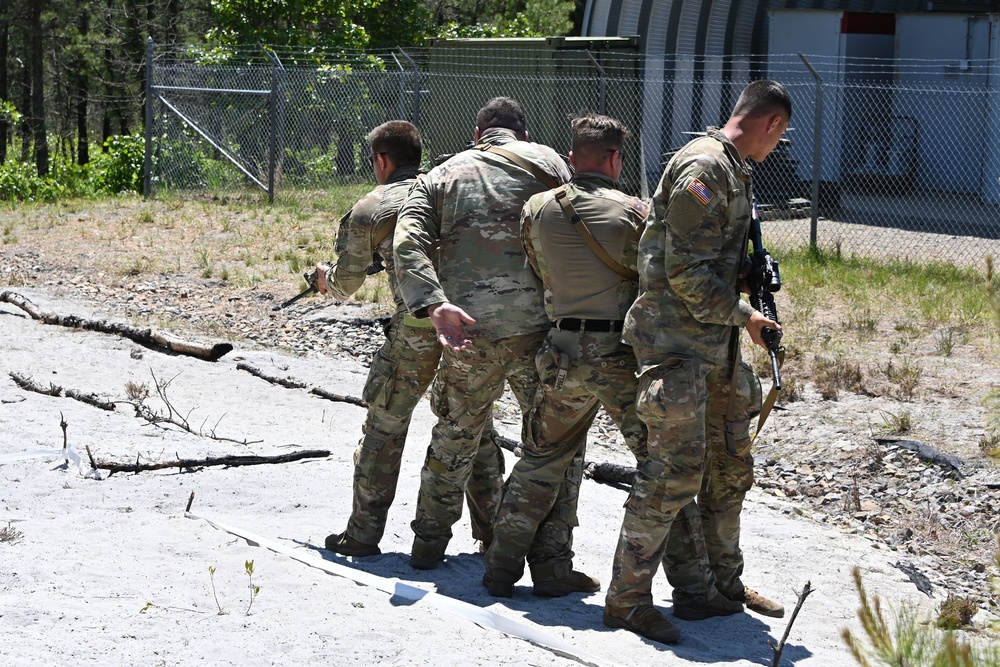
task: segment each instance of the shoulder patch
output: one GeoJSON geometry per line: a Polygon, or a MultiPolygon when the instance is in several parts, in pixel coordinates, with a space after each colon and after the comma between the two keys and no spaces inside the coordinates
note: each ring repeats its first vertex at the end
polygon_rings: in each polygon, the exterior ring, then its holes
{"type": "Polygon", "coordinates": [[[704,205],[709,205],[716,195],[706,184],[699,179],[695,177],[685,190],[689,193],[704,205]]]}

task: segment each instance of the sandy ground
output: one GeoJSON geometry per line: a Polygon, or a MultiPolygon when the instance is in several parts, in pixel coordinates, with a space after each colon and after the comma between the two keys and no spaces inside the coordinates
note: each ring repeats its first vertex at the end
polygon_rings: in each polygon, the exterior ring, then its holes
{"type": "MultiPolygon", "coordinates": [[[[493,600],[481,585],[482,566],[465,517],[457,526],[447,561],[435,571],[419,572],[407,566],[419,468],[433,421],[426,402],[418,407],[381,557],[352,561],[319,548],[327,534],[343,530],[351,502],[352,458],[365,410],[266,382],[235,367],[243,359],[274,375],[293,377],[336,393],[359,395],[367,372],[353,361],[284,356],[265,349],[238,349],[213,363],[145,348],[124,338],[40,324],[10,304],[0,306],[0,528],[18,538],[0,542],[0,665],[303,665],[472,665],[671,664],[768,665],[789,621],[746,614],[698,622],[677,621],[684,637],[671,648],[601,625],[604,593],[549,599],[531,597],[527,575],[510,600],[493,600]],[[53,452],[23,459],[13,455],[63,447],[62,417],[71,446],[83,454],[88,445],[98,461],[135,462],[252,454],[271,456],[309,449],[329,449],[330,456],[282,464],[86,476],[53,452]],[[211,439],[140,419],[125,402],[108,412],[75,400],[27,391],[14,384],[11,373],[121,402],[128,382],[151,389],[150,408],[167,410],[154,391],[156,381],[168,381],[167,399],[194,429],[239,442],[211,439]],[[507,618],[517,632],[536,632],[572,648],[558,652],[474,623],[470,618],[507,618]],[[203,519],[220,522],[278,544],[281,552],[254,546],[203,519]],[[371,577],[365,586],[310,565],[341,567],[357,578],[371,577]],[[406,584],[439,594],[414,601],[406,584]],[[196,495],[189,516],[184,513],[191,491],[196,495]],[[251,584],[260,588],[251,606],[251,584]]],[[[858,629],[851,568],[860,566],[868,589],[889,604],[930,604],[892,563],[895,555],[874,548],[869,541],[797,516],[792,505],[752,490],[745,510],[744,537],[748,584],[791,607],[808,580],[813,588],[790,632],[781,664],[830,667],[855,664],[840,636],[844,628],[858,629]]],[[[576,566],[608,583],[626,491],[587,480],[581,493],[576,566]]],[[[53,289],[16,289],[47,311],[105,318],[53,289]]],[[[661,575],[653,591],[659,607],[669,615],[671,591],[661,575]]],[[[501,430],[515,437],[516,423],[500,423],[501,430]]]]}

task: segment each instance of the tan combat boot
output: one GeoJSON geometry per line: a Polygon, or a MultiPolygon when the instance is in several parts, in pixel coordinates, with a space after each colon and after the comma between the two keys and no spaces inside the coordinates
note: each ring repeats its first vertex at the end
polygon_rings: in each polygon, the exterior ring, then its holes
{"type": "Polygon", "coordinates": [[[743,589],[734,594],[721,593],[729,599],[745,604],[747,609],[768,617],[781,618],[784,616],[784,607],[778,603],[767,598],[761,595],[752,589],[744,586],[743,589]]]}
{"type": "Polygon", "coordinates": [[[529,565],[533,582],[533,595],[544,597],[559,597],[578,592],[591,593],[600,591],[600,583],[597,579],[578,571],[572,570],[571,563],[561,562],[553,565],[547,564],[529,565]]]}
{"type": "Polygon", "coordinates": [[[364,557],[382,554],[378,545],[373,545],[361,542],[349,536],[345,533],[333,534],[326,537],[325,544],[325,548],[330,551],[348,556],[357,557],[364,557]]]}
{"type": "Polygon", "coordinates": [[[677,590],[673,590],[673,615],[677,618],[684,620],[702,620],[718,616],[726,616],[743,612],[743,605],[740,601],[731,600],[712,588],[707,595],[694,595],[677,590]]]}
{"type": "Polygon", "coordinates": [[[611,628],[624,628],[650,640],[666,644],[675,644],[680,638],[681,632],[652,605],[641,605],[633,607],[614,607],[606,604],[604,611],[603,620],[604,625],[611,628]]]}

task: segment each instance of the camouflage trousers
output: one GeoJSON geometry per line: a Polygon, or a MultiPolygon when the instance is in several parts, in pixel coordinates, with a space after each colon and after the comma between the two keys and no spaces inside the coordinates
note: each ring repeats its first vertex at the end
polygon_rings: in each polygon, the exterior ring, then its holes
{"type": "Polygon", "coordinates": [[[661,562],[673,589],[697,596],[705,595],[714,587],[731,594],[742,588],[743,555],[740,546],[740,515],[745,495],[753,484],[753,461],[750,451],[749,419],[760,410],[760,383],[746,364],[739,364],[733,447],[727,447],[726,424],[731,378],[728,367],[684,357],[669,357],[659,364],[641,367],[636,410],[648,429],[648,459],[640,466],[630,494],[614,560],[612,578],[607,595],[607,604],[622,607],[652,604],[651,582],[661,562]]]}
{"type": "MultiPolygon", "coordinates": [[[[473,472],[474,461],[481,457],[487,441],[480,442],[480,435],[491,420],[493,402],[502,395],[505,379],[517,399],[524,415],[528,412],[537,386],[537,375],[532,361],[545,336],[545,331],[532,334],[493,340],[478,340],[466,351],[444,350],[432,391],[432,409],[438,418],[421,472],[421,483],[416,514],[411,526],[416,536],[415,545],[423,542],[426,547],[443,553],[452,535],[452,527],[461,517],[463,491],[473,472]]],[[[502,488],[502,478],[495,489],[498,502],[502,488]]]]}
{"type": "MultiPolygon", "coordinates": [[[[433,379],[442,351],[434,327],[408,323],[402,313],[395,313],[386,329],[386,340],[374,356],[362,396],[369,406],[362,439],[354,455],[353,508],[346,531],[349,536],[366,544],[378,544],[384,534],[388,511],[395,497],[404,445],[413,411],[433,379]]],[[[503,456],[494,442],[492,420],[484,431],[485,444],[474,461],[466,493],[472,521],[473,538],[489,543],[492,539],[492,521],[497,508],[503,476],[503,456]]]]}
{"type": "Polygon", "coordinates": [[[635,410],[636,364],[631,348],[620,343],[619,333],[582,333],[552,330],[535,358],[540,383],[529,418],[531,436],[525,440],[522,456],[515,464],[504,488],[504,494],[494,527],[495,537],[485,557],[486,577],[495,581],[517,582],[521,577],[526,559],[536,580],[563,576],[572,570],[572,530],[578,524],[577,507],[588,431],[601,404],[620,428],[629,447],[639,456],[645,457],[646,431],[635,410]]]}

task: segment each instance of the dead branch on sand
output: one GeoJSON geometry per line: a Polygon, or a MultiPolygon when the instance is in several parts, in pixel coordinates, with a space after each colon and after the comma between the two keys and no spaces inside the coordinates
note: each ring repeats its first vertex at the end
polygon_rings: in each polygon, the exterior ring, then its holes
{"type": "Polygon", "coordinates": [[[138,462],[138,457],[135,464],[121,464],[109,462],[97,462],[94,458],[88,445],[86,449],[92,467],[109,471],[109,476],[117,472],[129,472],[133,473],[170,468],[177,468],[191,470],[211,466],[224,466],[231,467],[253,465],[286,463],[308,458],[321,458],[330,456],[329,450],[305,450],[294,453],[271,456],[237,455],[198,459],[182,459],[178,456],[177,460],[143,464],[138,462]]]}
{"type": "Polygon", "coordinates": [[[44,311],[25,297],[9,290],[0,292],[0,302],[6,302],[21,308],[33,318],[47,324],[53,324],[122,336],[149,347],[162,347],[177,353],[211,361],[217,360],[232,350],[233,346],[228,343],[205,344],[186,340],[168,333],[149,328],[143,329],[124,324],[107,322],[102,320],[91,320],[71,315],[64,316],[44,311]]]}
{"type": "MultiPolygon", "coordinates": [[[[145,404],[145,399],[148,395],[148,391],[144,389],[141,393],[135,389],[129,390],[134,400],[124,401],[134,407],[136,415],[155,425],[168,423],[194,435],[220,441],[232,442],[245,445],[261,443],[261,440],[252,441],[235,439],[217,435],[214,427],[207,432],[201,429],[192,427],[188,419],[176,410],[167,396],[167,388],[177,376],[168,380],[159,380],[151,370],[156,392],[167,408],[168,413],[164,414],[154,410],[145,404]]],[[[216,428],[221,422],[225,414],[215,423],[216,428]]]]}
{"type": "Polygon", "coordinates": [[[810,593],[814,591],[811,587],[811,582],[807,582],[798,597],[797,603],[792,613],[783,635],[778,645],[776,647],[769,639],[768,643],[772,650],[774,655],[772,663],[772,667],[777,667],[779,666],[783,649],[793,624],[805,600],[810,593]]]}
{"type": "Polygon", "coordinates": [[[47,388],[35,382],[30,378],[10,371],[9,375],[15,383],[23,389],[50,396],[57,397],[65,396],[111,412],[115,409],[115,403],[110,401],[104,401],[95,394],[86,394],[73,389],[65,389],[50,382],[47,388]]]}
{"type": "MultiPolygon", "coordinates": [[[[286,388],[297,389],[304,389],[308,387],[307,383],[291,378],[284,378],[270,375],[246,361],[237,363],[237,368],[269,382],[286,388]]],[[[363,399],[352,396],[337,394],[318,387],[313,387],[308,392],[312,394],[332,401],[349,403],[367,409],[368,405],[363,399]]]]}

